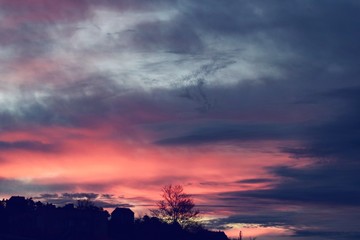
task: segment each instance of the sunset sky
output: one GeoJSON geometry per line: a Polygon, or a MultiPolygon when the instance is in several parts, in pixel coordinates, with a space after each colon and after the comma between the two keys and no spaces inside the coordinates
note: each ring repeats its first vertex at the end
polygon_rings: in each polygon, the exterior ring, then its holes
{"type": "Polygon", "coordinates": [[[360,239],[360,78],[360,0],[350,0],[150,0],[0,0],[0,198],[7,198],[13,195],[23,195],[34,199],[61,205],[86,197],[107,210],[119,206],[131,207],[139,217],[146,214],[160,196],[160,189],[166,184],[182,184],[187,193],[192,194],[204,218],[213,229],[225,230],[229,236],[236,236],[241,230],[246,237],[252,236],[262,240],[297,240],[360,239]]]}

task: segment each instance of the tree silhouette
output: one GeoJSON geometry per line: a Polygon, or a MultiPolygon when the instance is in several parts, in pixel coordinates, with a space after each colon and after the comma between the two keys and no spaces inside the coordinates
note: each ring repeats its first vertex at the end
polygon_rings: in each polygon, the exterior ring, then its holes
{"type": "Polygon", "coordinates": [[[82,199],[84,200],[78,200],[77,203],[77,208],[79,209],[83,209],[87,210],[92,209],[97,209],[99,208],[95,206],[94,202],[90,201],[92,200],[86,199],[82,199]]]}
{"type": "Polygon", "coordinates": [[[166,240],[170,239],[175,240],[229,240],[224,232],[215,231],[211,231],[204,228],[194,228],[198,221],[191,221],[197,216],[198,211],[194,210],[194,204],[189,195],[184,194],[181,186],[172,186],[170,185],[163,188],[163,202],[162,206],[164,211],[157,209],[156,214],[160,217],[151,217],[145,216],[141,219],[134,221],[134,214],[130,209],[124,208],[116,208],[111,215],[100,207],[95,206],[94,203],[88,200],[80,200],[76,206],[73,204],[68,204],[64,206],[56,206],[50,203],[35,202],[30,198],[26,198],[22,196],[14,196],[9,199],[0,201],[0,240],[31,240],[35,239],[44,240],[72,240],[76,239],[99,240],[166,240]],[[163,214],[171,214],[159,219],[163,214]],[[179,225],[183,223],[187,223],[187,225],[179,225]],[[193,224],[193,228],[188,228],[193,224]]]}
{"type": "Polygon", "coordinates": [[[182,185],[167,185],[162,188],[162,195],[161,195],[163,199],[157,202],[157,209],[150,210],[153,216],[159,218],[165,222],[170,223],[178,223],[184,227],[193,223],[198,216],[199,212],[198,210],[194,209],[195,205],[193,200],[190,195],[184,193],[182,185]]]}

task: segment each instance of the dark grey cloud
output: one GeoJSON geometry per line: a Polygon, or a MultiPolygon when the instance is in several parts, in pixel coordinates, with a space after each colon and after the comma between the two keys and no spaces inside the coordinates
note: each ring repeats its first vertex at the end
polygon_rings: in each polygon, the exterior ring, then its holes
{"type": "Polygon", "coordinates": [[[87,198],[85,199],[91,200],[96,198],[100,195],[99,194],[93,193],[63,193],[62,196],[66,198],[87,198]]]}
{"type": "Polygon", "coordinates": [[[0,192],[3,193],[15,195],[20,195],[22,194],[32,192],[30,193],[37,192],[47,192],[52,191],[56,192],[61,191],[67,191],[74,190],[74,185],[72,184],[43,184],[34,182],[24,181],[19,180],[15,179],[0,178],[0,192]]]}
{"type": "Polygon", "coordinates": [[[229,1],[228,4],[212,0],[205,5],[199,2],[195,2],[189,3],[185,9],[188,17],[200,28],[213,32],[215,31],[222,34],[233,34],[240,38],[259,33],[274,40],[282,42],[293,49],[296,47],[299,52],[304,51],[302,55],[327,57],[339,54],[352,54],[350,50],[359,50],[356,46],[356,40],[360,37],[357,31],[355,31],[359,19],[357,13],[360,6],[356,1],[344,1],[340,2],[336,1],[295,1],[287,3],[280,1],[229,1]],[[330,48],[335,50],[331,52],[327,51],[330,48]],[[310,52],[309,49],[314,49],[316,52],[310,52]],[[348,45],[342,45],[345,41],[348,45]]]}
{"type": "MultiPolygon", "coordinates": [[[[321,32],[309,29],[314,25],[309,23],[314,19],[327,20],[329,16],[342,14],[334,11],[338,3],[340,8],[355,9],[359,5],[351,1],[344,3],[331,2],[331,7],[326,7],[314,2],[306,4],[296,1],[295,5],[286,3],[275,5],[262,1],[251,2],[247,1],[232,1],[228,4],[222,4],[215,1],[211,1],[205,5],[196,2],[178,3],[181,14],[170,21],[161,21],[149,23],[143,23],[138,26],[141,41],[150,48],[162,49],[166,51],[189,51],[193,43],[197,49],[201,44],[199,38],[199,32],[205,30],[209,32],[224,30],[223,34],[228,33],[226,37],[235,40],[247,31],[253,34],[263,31],[267,35],[274,40],[274,44],[282,46],[284,42],[293,43],[290,38],[281,37],[301,32],[289,27],[298,24],[300,29],[304,29],[303,39],[308,36],[306,31],[321,32]],[[281,31],[278,36],[274,33],[281,31]],[[236,36],[230,35],[232,31],[236,36]],[[230,25],[226,29],[225,25],[230,25]]],[[[205,76],[191,76],[195,81],[190,88],[186,88],[180,95],[184,98],[202,102],[201,109],[217,108],[211,110],[210,118],[220,116],[229,117],[237,112],[245,117],[250,117],[249,114],[253,114],[253,118],[260,118],[256,114],[266,115],[282,115],[291,116],[305,105],[295,107],[288,103],[310,93],[324,87],[325,79],[329,81],[326,86],[337,87],[339,83],[335,83],[332,76],[325,71],[333,63],[329,63],[327,59],[317,59],[319,66],[305,65],[301,62],[311,60],[305,53],[316,52],[309,48],[295,53],[300,57],[292,62],[280,62],[274,60],[274,65],[292,73],[286,82],[277,83],[272,79],[263,79],[265,86],[235,86],[231,89],[213,89],[206,87],[206,79],[215,72],[211,72],[205,76]],[[204,88],[199,82],[205,82],[204,88]],[[289,63],[296,64],[289,67],[289,63]]],[[[102,78],[99,84],[92,85],[106,91],[90,97],[80,92],[79,97],[68,101],[56,96],[46,99],[46,106],[36,103],[23,109],[25,121],[38,123],[71,124],[75,122],[79,125],[84,123],[80,115],[90,115],[94,118],[99,115],[114,110],[116,106],[124,106],[124,102],[109,97],[106,101],[102,98],[106,92],[109,96],[119,94],[123,89],[102,78]]],[[[9,114],[3,113],[4,122],[16,122],[17,118],[9,114]]],[[[333,42],[341,40],[333,30],[327,40],[333,42]]],[[[130,3],[126,1],[120,1],[118,6],[131,4],[142,9],[143,3],[130,3]]],[[[315,111],[319,106],[307,106],[303,112],[315,111]]],[[[348,76],[350,71],[335,73],[336,77],[348,76]]],[[[350,65],[346,64],[336,63],[340,69],[349,69],[350,65]]],[[[291,52],[299,50],[296,44],[289,48],[291,52]]],[[[104,0],[103,4],[110,6],[115,3],[104,0]]],[[[164,7],[171,3],[167,1],[161,1],[161,5],[164,7]]],[[[348,24],[350,20],[346,17],[340,24],[348,24]]],[[[90,1],[78,2],[85,5],[94,4],[90,1]]],[[[176,104],[184,99],[174,97],[176,104]]],[[[322,52],[331,48],[324,44],[322,52]]],[[[241,50],[233,55],[241,57],[241,50]]],[[[128,112],[116,111],[123,116],[128,112]]],[[[140,94],[134,95],[132,99],[138,99],[140,94]]],[[[343,84],[352,81],[350,76],[343,84]]],[[[149,5],[155,6],[160,2],[156,2],[149,5]]],[[[357,58],[354,50],[352,57],[357,58]]],[[[260,39],[256,44],[262,45],[260,39]]],[[[341,51],[336,58],[340,59],[341,51]]],[[[320,24],[315,20],[315,25],[320,24]]],[[[354,13],[350,11],[350,17],[354,13]]],[[[349,31],[353,29],[351,24],[349,31]]],[[[80,86],[74,89],[80,90],[80,86]]]]}
{"type": "MultiPolygon", "coordinates": [[[[42,23],[34,25],[29,23],[25,23],[16,28],[4,29],[0,28],[1,29],[0,36],[0,43],[5,47],[13,49],[13,56],[26,58],[30,58],[40,56],[49,52],[53,50],[54,46],[52,40],[44,29],[45,28],[50,27],[46,24],[42,23]]],[[[7,62],[2,61],[3,65],[7,62]]]]}
{"type": "MultiPolygon", "coordinates": [[[[358,124],[360,117],[358,109],[360,101],[358,87],[350,88],[340,88],[316,94],[316,103],[329,108],[342,106],[333,115],[323,119],[317,119],[311,123],[312,125],[302,131],[302,135],[299,139],[301,147],[297,148],[288,147],[280,148],[283,152],[291,154],[295,161],[311,161],[304,167],[274,166],[266,170],[278,179],[269,188],[256,190],[224,193],[217,198],[232,205],[235,202],[252,201],[258,204],[272,204],[276,202],[290,208],[296,206],[302,208],[282,223],[294,231],[294,237],[305,237],[311,239],[357,239],[359,233],[356,226],[351,222],[359,216],[358,208],[360,201],[360,184],[358,174],[360,169],[359,154],[358,124]],[[319,231],[303,230],[303,226],[310,228],[316,227],[319,231]]],[[[259,224],[261,222],[251,218],[247,220],[239,218],[239,221],[232,219],[230,221],[259,224]]],[[[272,218],[277,220],[277,213],[271,213],[272,218]]],[[[276,225],[276,223],[269,221],[269,225],[276,225]]],[[[254,217],[262,215],[258,213],[254,217]]]]}
{"type": "Polygon", "coordinates": [[[295,234],[293,235],[296,237],[308,237],[326,239],[341,239],[348,240],[355,239],[359,239],[360,235],[360,232],[347,232],[332,230],[334,231],[325,231],[307,230],[297,230],[295,234]]]}
{"type": "Polygon", "coordinates": [[[351,88],[341,88],[326,93],[324,101],[329,101],[333,104],[337,104],[343,107],[339,112],[337,116],[328,121],[324,122],[321,124],[316,124],[307,135],[307,142],[303,149],[287,149],[296,156],[304,156],[318,158],[334,158],[339,162],[343,162],[354,161],[358,163],[360,139],[357,133],[359,130],[358,121],[360,118],[360,112],[358,108],[360,105],[360,96],[359,98],[360,91],[358,87],[351,88]]]}
{"type": "Polygon", "coordinates": [[[40,197],[41,198],[45,198],[45,199],[49,198],[53,198],[58,197],[58,194],[54,193],[43,193],[45,194],[40,194],[39,198],[40,197]]]}
{"type": "Polygon", "coordinates": [[[38,200],[45,202],[48,202],[59,206],[63,206],[67,204],[72,204],[76,205],[79,200],[85,200],[83,199],[89,200],[94,203],[96,207],[109,208],[124,207],[131,208],[135,206],[124,202],[124,199],[114,196],[110,194],[101,194],[89,192],[76,192],[74,193],[49,194],[47,193],[38,195],[32,198],[38,200]]]}
{"type": "MultiPolygon", "coordinates": [[[[252,196],[253,191],[243,191],[241,192],[231,192],[216,194],[210,194],[202,196],[212,205],[204,206],[199,206],[202,211],[208,213],[215,213],[218,211],[228,211],[233,213],[231,216],[208,221],[207,224],[215,229],[225,229],[229,228],[229,224],[247,224],[255,226],[270,227],[279,227],[294,233],[291,237],[298,237],[302,231],[315,228],[318,229],[319,233],[333,232],[335,236],[343,235],[345,239],[354,239],[349,237],[358,232],[358,227],[355,220],[360,216],[360,212],[357,205],[335,205],[324,203],[307,203],[300,198],[297,200],[276,198],[276,196],[269,198],[260,195],[252,196]]],[[[308,239],[317,239],[316,237],[308,235],[308,239]]],[[[272,194],[279,194],[273,190],[272,194]]],[[[247,228],[242,228],[245,232],[247,228]]]]}
{"type": "Polygon", "coordinates": [[[74,193],[74,195],[71,195],[73,191],[80,188],[86,191],[102,192],[106,192],[109,187],[119,183],[117,182],[93,183],[64,183],[60,182],[56,183],[43,183],[36,180],[24,180],[4,178],[0,178],[0,192],[9,194],[16,195],[27,193],[33,194],[42,193],[61,192],[67,192],[64,197],[79,198],[96,198],[98,195],[84,195],[82,192],[79,196],[79,193],[74,193]]]}
{"type": "Polygon", "coordinates": [[[252,215],[247,214],[239,215],[234,215],[230,217],[226,218],[211,220],[207,222],[207,225],[213,228],[217,228],[220,226],[225,226],[228,224],[234,223],[255,224],[260,225],[264,227],[288,227],[292,225],[295,217],[297,216],[297,212],[267,212],[266,215],[260,213],[252,215]]]}
{"type": "MultiPolygon", "coordinates": [[[[344,87],[340,85],[328,87],[325,79],[319,79],[318,84],[314,85],[311,78],[302,80],[300,74],[299,78],[289,79],[285,81],[265,80],[261,83],[257,84],[246,82],[230,87],[213,87],[207,86],[202,89],[206,97],[205,103],[211,101],[216,102],[213,107],[198,117],[198,121],[186,121],[186,118],[179,122],[155,124],[153,129],[164,136],[155,143],[167,145],[178,145],[210,143],[229,141],[287,140],[303,140],[309,136],[317,134],[320,130],[319,126],[327,121],[329,127],[336,129],[336,126],[330,126],[330,122],[349,109],[350,104],[343,101],[334,101],[325,96],[325,92],[332,92],[344,87]],[[207,119],[222,119],[217,121],[211,121],[207,119]]],[[[287,148],[288,151],[301,151],[301,147],[298,150],[287,148]]],[[[344,85],[354,85],[352,80],[344,85]]]]}
{"type": "Polygon", "coordinates": [[[33,199],[51,203],[61,206],[68,204],[76,204],[79,199],[86,199],[92,201],[96,206],[105,208],[126,207],[134,207],[134,205],[128,204],[128,200],[122,197],[118,197],[111,194],[88,192],[75,192],[79,187],[86,190],[102,192],[106,191],[107,184],[103,184],[102,188],[99,184],[82,184],[68,183],[46,184],[34,182],[24,181],[13,179],[0,178],[0,193],[5,194],[3,193],[14,195],[32,194],[31,196],[33,199]]]}
{"type": "Polygon", "coordinates": [[[16,150],[16,151],[20,150],[31,151],[50,152],[54,152],[59,150],[60,146],[53,144],[45,143],[37,141],[31,141],[25,140],[23,141],[16,141],[12,142],[4,141],[0,141],[0,151],[12,151],[16,150]]]}
{"type": "MultiPolygon", "coordinates": [[[[267,215],[271,216],[278,212],[273,209],[278,209],[284,207],[284,203],[280,201],[272,199],[266,199],[251,197],[246,195],[247,190],[241,193],[236,191],[234,192],[223,192],[203,194],[194,194],[193,196],[197,199],[201,199],[204,204],[199,204],[198,207],[203,213],[208,214],[215,214],[220,211],[226,211],[230,213],[235,216],[242,215],[250,216],[263,215],[261,216],[267,215]]],[[[279,213],[284,212],[292,212],[291,210],[285,209],[283,211],[279,211],[279,213]]],[[[234,187],[234,184],[231,185],[234,187]]]]}
{"type": "Polygon", "coordinates": [[[270,183],[274,182],[274,179],[262,178],[254,178],[250,179],[246,179],[237,181],[236,183],[254,184],[263,183],[270,183]]]}
{"type": "Polygon", "coordinates": [[[73,36],[80,28],[93,27],[88,24],[84,26],[83,22],[90,20],[94,17],[94,10],[99,8],[115,10],[119,12],[144,12],[156,10],[171,6],[173,1],[140,1],[135,2],[124,0],[118,1],[106,0],[102,1],[84,0],[78,0],[74,1],[66,0],[54,4],[50,1],[22,2],[5,0],[0,2],[0,12],[3,17],[3,23],[0,27],[0,42],[3,46],[12,51],[5,62],[0,60],[0,62],[6,64],[9,58],[21,64],[26,64],[26,62],[38,57],[48,57],[59,49],[57,41],[60,36],[65,38],[73,36]]]}
{"type": "Polygon", "coordinates": [[[138,94],[133,92],[126,95],[127,90],[113,80],[106,76],[96,74],[85,79],[73,82],[69,82],[44,90],[39,85],[33,86],[26,86],[30,89],[24,90],[30,92],[23,97],[19,96],[18,100],[19,102],[16,111],[4,111],[0,113],[1,126],[2,130],[26,129],[31,126],[35,128],[38,126],[45,126],[86,127],[97,123],[107,117],[116,115],[120,116],[138,109],[134,109],[132,99],[136,98],[138,94]],[[38,97],[29,90],[43,90],[45,97],[38,97]]]}
{"type": "Polygon", "coordinates": [[[208,186],[214,186],[227,185],[228,183],[221,182],[215,181],[203,181],[205,182],[200,182],[201,185],[208,186]]]}
{"type": "Polygon", "coordinates": [[[243,195],[251,197],[255,197],[265,199],[270,199],[284,201],[285,203],[310,204],[315,204],[333,206],[358,206],[359,204],[360,194],[358,190],[349,190],[347,189],[343,190],[336,187],[332,187],[331,185],[319,184],[319,181],[315,182],[320,186],[301,186],[306,182],[302,182],[298,181],[288,185],[284,184],[279,187],[272,190],[257,190],[249,192],[244,193],[240,192],[239,195],[243,195]]]}
{"type": "MultiPolygon", "coordinates": [[[[358,88],[352,89],[340,89],[326,94],[327,98],[330,94],[332,97],[332,101],[343,101],[347,107],[340,112],[338,116],[321,124],[317,124],[311,128],[311,131],[307,132],[303,142],[303,148],[288,148],[283,150],[298,159],[305,158],[311,159],[315,164],[303,168],[275,167],[269,170],[275,175],[285,179],[283,183],[278,186],[271,195],[295,200],[334,204],[359,204],[360,200],[360,181],[358,174],[360,167],[359,157],[360,139],[358,135],[360,114],[358,108],[360,101],[358,88]]],[[[324,99],[324,101],[329,101],[329,99],[324,99]]]]}
{"type": "Polygon", "coordinates": [[[138,25],[132,34],[133,43],[136,44],[136,48],[141,50],[142,49],[148,51],[163,51],[182,54],[183,53],[189,53],[193,54],[201,52],[202,48],[204,47],[202,42],[200,38],[194,30],[190,24],[180,22],[176,20],[176,19],[170,22],[163,21],[142,23],[141,25],[138,25]]]}
{"type": "Polygon", "coordinates": [[[253,123],[243,124],[236,124],[216,122],[207,124],[208,126],[204,126],[199,128],[192,132],[187,135],[183,136],[159,140],[155,143],[162,145],[187,145],[212,143],[224,141],[246,141],[269,140],[288,140],[293,139],[298,131],[297,127],[289,125],[271,124],[263,124],[261,123],[257,124],[253,123]]]}
{"type": "MultiPolygon", "coordinates": [[[[240,184],[263,183],[270,183],[270,188],[250,191],[241,191],[221,194],[216,196],[206,196],[206,200],[215,204],[208,207],[204,206],[205,211],[212,212],[211,208],[225,209],[235,212],[242,212],[244,217],[235,215],[227,219],[222,219],[208,223],[215,228],[226,228],[226,223],[240,223],[259,224],[263,226],[281,226],[294,231],[293,237],[305,237],[309,239],[357,239],[358,234],[357,227],[351,222],[358,217],[360,213],[357,209],[360,202],[360,184],[358,174],[360,169],[359,158],[359,147],[358,131],[360,94],[357,86],[345,87],[340,85],[329,90],[322,91],[318,89],[303,94],[304,100],[310,98],[314,101],[299,103],[289,103],[291,114],[292,108],[305,107],[304,114],[310,114],[306,110],[316,105],[321,111],[322,118],[317,115],[310,115],[309,121],[293,124],[294,128],[283,128],[286,138],[298,141],[298,147],[292,147],[286,146],[286,140],[279,150],[288,154],[298,163],[307,162],[303,167],[274,166],[266,170],[276,178],[272,181],[265,178],[246,179],[236,182],[240,184]],[[280,206],[290,209],[294,208],[299,210],[284,213],[283,211],[271,212],[270,210],[282,208],[280,206]],[[304,226],[310,229],[316,227],[319,231],[304,230],[304,226]],[[270,213],[265,217],[264,212],[270,213]],[[250,208],[252,212],[248,213],[250,208]]],[[[243,139],[235,134],[238,129],[232,126],[232,134],[221,134],[222,124],[217,127],[215,123],[205,131],[199,131],[203,138],[195,137],[199,142],[210,142],[214,139],[219,142],[224,141],[236,141],[240,142],[251,138],[245,135],[243,139]]],[[[183,132],[188,132],[206,129],[205,124],[183,124],[183,132]]],[[[187,140],[192,146],[194,143],[191,137],[185,137],[173,144],[186,144],[187,140]]],[[[181,135],[181,127],[174,123],[173,132],[181,135]]],[[[172,128],[168,124],[156,131],[165,132],[172,128]]],[[[255,133],[252,137],[256,141],[267,138],[267,134],[262,138],[255,133]]],[[[204,185],[222,185],[215,182],[205,182],[204,185]]],[[[254,128],[265,133],[270,133],[260,128],[254,128]]],[[[280,131],[275,126],[274,132],[280,131]]],[[[275,139],[278,133],[271,136],[275,139]]],[[[261,100],[261,95],[257,95],[261,100]]],[[[248,131],[254,129],[250,127],[248,131]]]]}

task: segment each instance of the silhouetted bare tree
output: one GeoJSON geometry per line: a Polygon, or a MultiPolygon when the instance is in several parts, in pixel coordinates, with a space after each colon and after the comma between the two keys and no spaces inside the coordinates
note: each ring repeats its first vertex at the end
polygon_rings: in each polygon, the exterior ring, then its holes
{"type": "Polygon", "coordinates": [[[162,188],[162,197],[163,199],[157,202],[157,209],[151,210],[152,215],[161,219],[166,222],[171,223],[178,223],[182,225],[182,226],[186,226],[193,223],[198,216],[199,212],[198,210],[194,209],[195,205],[193,200],[190,195],[184,193],[181,185],[167,185],[162,188]]]}
{"type": "Polygon", "coordinates": [[[92,200],[86,199],[82,199],[84,200],[78,200],[77,203],[77,208],[80,209],[95,209],[97,208],[94,203],[95,202],[90,201],[92,200]]]}

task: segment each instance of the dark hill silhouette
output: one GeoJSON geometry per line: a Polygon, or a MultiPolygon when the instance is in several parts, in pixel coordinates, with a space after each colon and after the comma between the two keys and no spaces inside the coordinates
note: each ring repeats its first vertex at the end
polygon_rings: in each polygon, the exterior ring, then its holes
{"type": "Polygon", "coordinates": [[[116,208],[111,214],[88,201],[79,201],[77,206],[70,204],[60,207],[48,203],[34,202],[31,198],[27,198],[19,196],[14,196],[9,199],[0,201],[0,239],[5,240],[106,240],[166,240],[170,239],[175,240],[229,240],[224,232],[218,232],[210,231],[201,227],[189,229],[184,229],[177,223],[166,223],[155,217],[146,217],[134,220],[134,214],[129,208],[116,208]]]}

